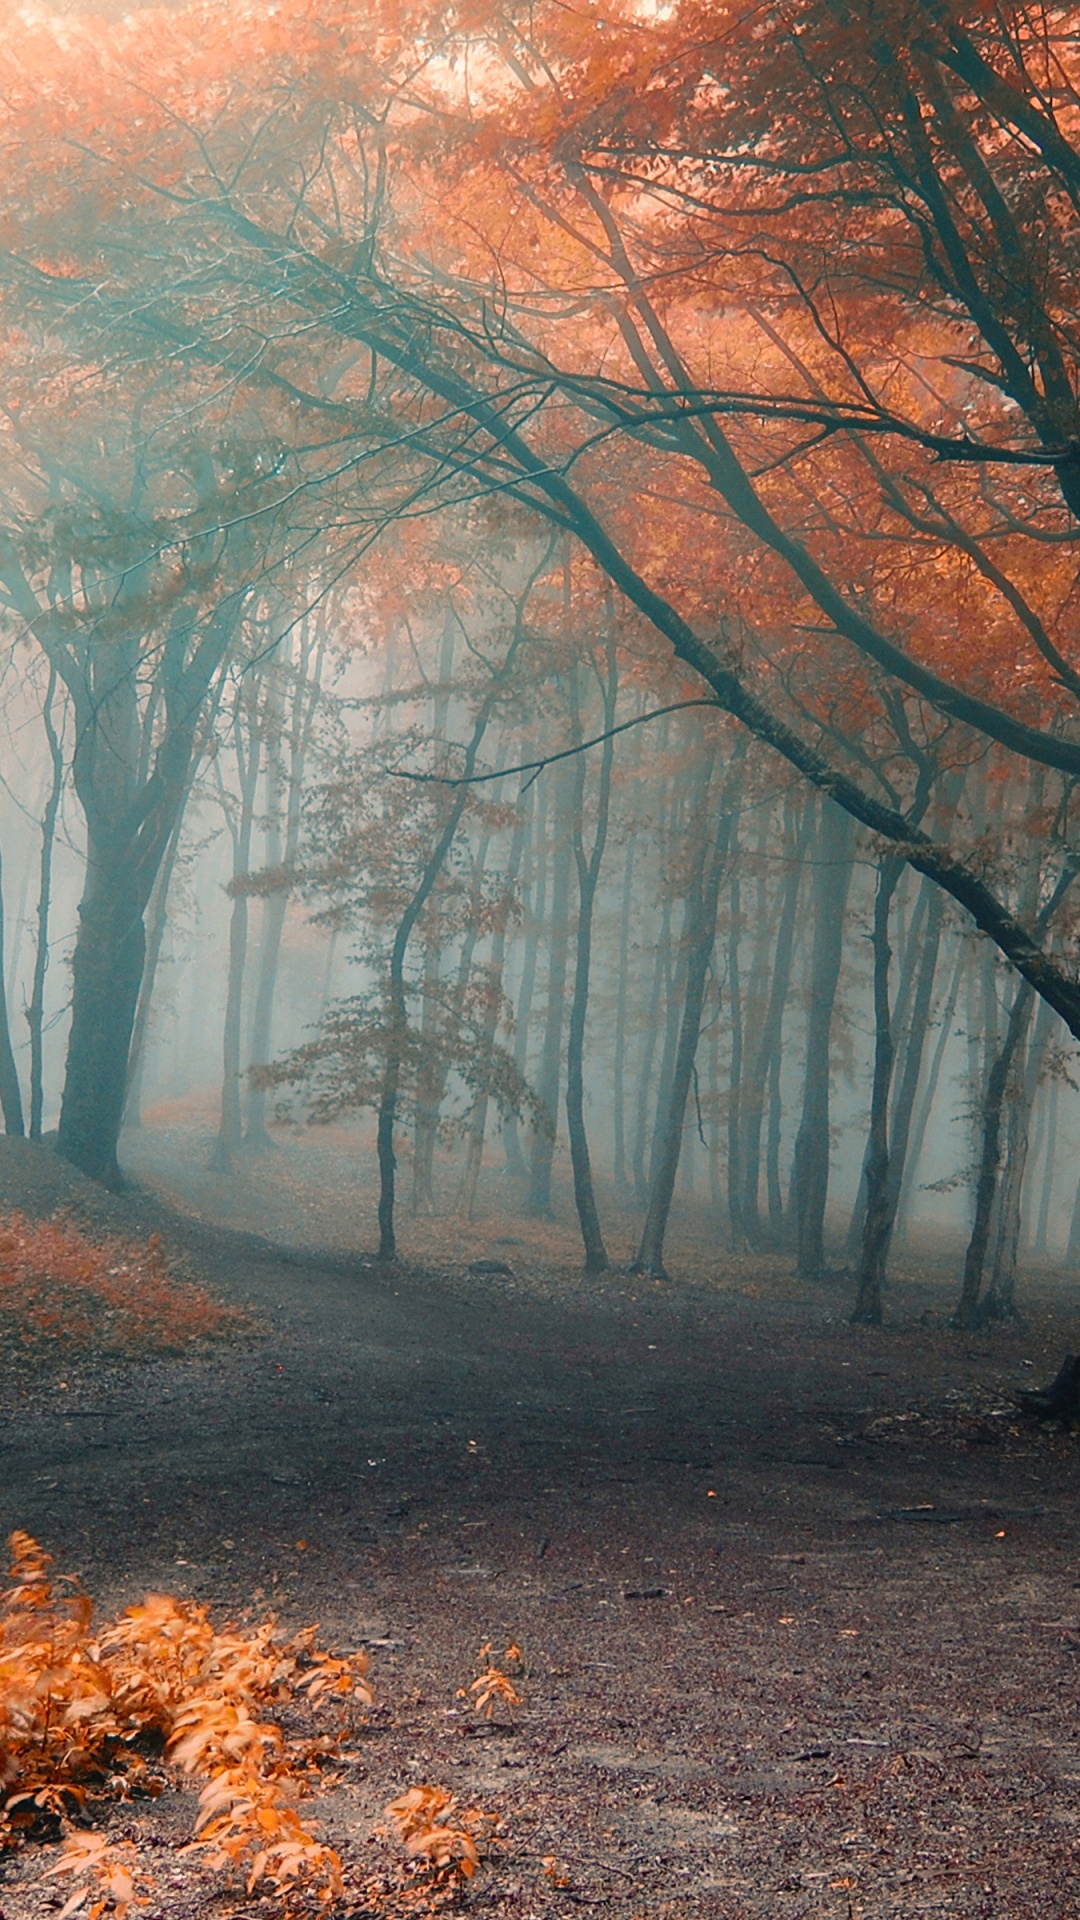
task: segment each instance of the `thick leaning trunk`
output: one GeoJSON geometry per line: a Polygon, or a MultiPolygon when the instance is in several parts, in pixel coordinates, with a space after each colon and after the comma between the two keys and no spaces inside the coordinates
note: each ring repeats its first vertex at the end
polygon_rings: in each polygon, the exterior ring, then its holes
{"type": "Polygon", "coordinates": [[[72,1017],[57,1150],[90,1177],[115,1188],[123,1184],[116,1151],[126,1098],[129,1049],[145,958],[144,901],[132,881],[126,845],[118,859],[114,850],[91,839],[87,854],[87,879],[79,910],[79,926],[72,967],[72,1017]]]}
{"type": "Polygon", "coordinates": [[[820,827],[815,856],[818,868],[803,1104],[793,1161],[792,1195],[798,1275],[807,1282],[820,1282],[825,1273],[824,1226],[829,1176],[830,1146],[830,1038],[843,954],[845,910],[852,868],[854,831],[851,818],[826,799],[822,801],[820,827]]]}

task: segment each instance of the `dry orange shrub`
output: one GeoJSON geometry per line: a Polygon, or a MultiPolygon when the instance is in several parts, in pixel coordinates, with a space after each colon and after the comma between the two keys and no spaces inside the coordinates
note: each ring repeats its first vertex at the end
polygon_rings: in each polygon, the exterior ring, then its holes
{"type": "MultiPolygon", "coordinates": [[[[30,1536],[19,1531],[11,1536],[11,1586],[0,1597],[0,1850],[12,1846],[52,1816],[64,1827],[94,1803],[162,1789],[166,1780],[149,1756],[160,1751],[172,1765],[205,1778],[193,1843],[213,1865],[241,1869],[249,1892],[261,1883],[284,1895],[301,1886],[329,1902],[341,1892],[341,1860],[300,1818],[294,1803],[310,1778],[314,1754],[300,1742],[289,1743],[265,1708],[303,1693],[310,1700],[371,1704],[363,1652],[341,1660],[315,1649],[313,1627],[283,1642],[271,1618],[249,1631],[214,1629],[203,1606],[153,1594],[100,1634],[92,1631],[92,1604],[74,1580],[52,1578],[50,1558],[30,1536]]],[[[63,1912],[124,1913],[135,1898],[136,1863],[130,1846],[116,1846],[94,1830],[68,1830],[63,1854],[51,1871],[81,1880],[63,1912]]]]}
{"type": "Polygon", "coordinates": [[[409,1859],[426,1871],[423,1889],[426,1894],[442,1892],[452,1895],[461,1882],[469,1880],[480,1866],[482,1846],[489,1841],[497,1823],[494,1815],[478,1807],[461,1807],[455,1797],[445,1789],[423,1784],[412,1788],[384,1809],[388,1828],[401,1843],[409,1859]]]}
{"type": "Polygon", "coordinates": [[[0,1340],[26,1357],[40,1356],[57,1349],[114,1352],[179,1349],[192,1341],[238,1331],[247,1324],[244,1314],[215,1300],[205,1289],[170,1273],[158,1236],[151,1237],[142,1248],[110,1236],[95,1243],[70,1222],[32,1222],[17,1212],[0,1217],[0,1340]]]}

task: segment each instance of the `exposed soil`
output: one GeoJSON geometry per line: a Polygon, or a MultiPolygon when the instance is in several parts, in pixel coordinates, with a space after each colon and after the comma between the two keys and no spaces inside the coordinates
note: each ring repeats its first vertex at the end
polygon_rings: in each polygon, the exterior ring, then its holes
{"type": "MultiPolygon", "coordinates": [[[[111,1199],[82,1184],[44,1150],[0,1142],[0,1204],[42,1213],[67,1204],[104,1231],[161,1232],[192,1274],[255,1315],[260,1331],[177,1357],[66,1361],[32,1375],[0,1374],[0,1529],[28,1528],[110,1611],[160,1588],[205,1599],[221,1617],[270,1604],[289,1625],[319,1619],[324,1643],[369,1644],[380,1709],[321,1814],[357,1880],[381,1858],[369,1832],[386,1801],[418,1781],[444,1785],[505,1817],[506,1853],[469,1891],[468,1908],[521,1920],[592,1910],[604,1920],[958,1915],[1060,1920],[1080,1912],[1080,1451],[1076,1438],[1023,1424],[1011,1409],[1015,1387],[1046,1382],[1078,1343],[1075,1293],[1043,1276],[1026,1323],[971,1336],[945,1330],[948,1286],[939,1272],[901,1275],[885,1332],[850,1328],[845,1287],[800,1295],[783,1261],[719,1261],[703,1239],[674,1282],[649,1287],[620,1275],[584,1290],[567,1236],[541,1237],[513,1220],[465,1230],[448,1219],[428,1226],[429,1265],[386,1268],[351,1252],[316,1181],[302,1240],[338,1244],[335,1252],[277,1248],[197,1219],[209,1206],[175,1159],[166,1181],[183,1212],[151,1192],[111,1199]],[[526,1702],[512,1726],[488,1728],[458,1697],[486,1640],[524,1648],[526,1702]],[[508,1264],[510,1273],[468,1272],[481,1254],[508,1264]]],[[[180,1853],[191,1797],[118,1810],[118,1826],[155,1842],[152,1917],[270,1910],[208,1883],[180,1853]]],[[[0,1869],[3,1920],[35,1920],[63,1903],[38,1848],[0,1869]]],[[[259,1197],[304,1179],[287,1155],[243,1181],[249,1225],[259,1197]]]]}

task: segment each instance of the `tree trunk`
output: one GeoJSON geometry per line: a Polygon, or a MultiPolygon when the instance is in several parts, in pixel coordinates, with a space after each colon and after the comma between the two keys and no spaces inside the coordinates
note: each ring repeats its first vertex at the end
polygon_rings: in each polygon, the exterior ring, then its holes
{"type": "Polygon", "coordinates": [[[87,851],[87,879],[79,910],[79,928],[73,960],[72,1017],[59,1136],[59,1149],[90,1177],[116,1189],[123,1184],[116,1152],[126,1095],[129,1046],[143,970],[145,943],[141,895],[133,888],[126,846],[117,860],[114,849],[90,838],[87,851]]]}
{"type": "Polygon", "coordinates": [[[691,901],[688,895],[683,902],[683,918],[677,948],[669,945],[665,956],[663,1038],[659,1070],[656,1077],[652,1127],[649,1152],[648,1184],[650,1193],[655,1183],[658,1160],[664,1149],[665,1116],[668,1112],[678,1047],[682,1005],[685,999],[685,977],[688,957],[687,948],[693,936],[691,921],[691,901]]]}
{"type": "Polygon", "coordinates": [[[527,1212],[533,1219],[549,1219],[552,1215],[552,1176],[559,1100],[569,941],[568,922],[572,857],[571,824],[574,779],[573,761],[564,762],[556,774],[556,800],[554,808],[549,951],[546,1009],[536,1087],[541,1123],[533,1130],[527,1212]]]}
{"type": "Polygon", "coordinates": [[[0,1110],[3,1114],[5,1133],[23,1137],[25,1130],[21,1092],[10,1034],[6,991],[3,984],[4,926],[2,864],[0,864],[0,1110]]]}
{"type": "Polygon", "coordinates": [[[798,1276],[806,1282],[819,1282],[825,1275],[824,1224],[829,1175],[830,1147],[830,1035],[843,955],[845,909],[852,870],[854,833],[852,820],[827,799],[823,799],[815,860],[818,866],[807,1036],[803,1108],[793,1158],[792,1191],[798,1276]]]}
{"type": "Polygon", "coordinates": [[[42,715],[50,759],[52,778],[41,821],[42,840],[40,858],[36,945],[30,1000],[26,1014],[30,1035],[30,1139],[41,1139],[43,1114],[44,1016],[44,991],[49,959],[49,924],[51,905],[52,864],[57,819],[63,788],[64,772],[63,749],[51,715],[57,677],[55,668],[51,664],[42,715]]]}
{"type": "Polygon", "coordinates": [[[988,1074],[983,1107],[982,1146],[971,1233],[966,1255],[961,1292],[952,1324],[968,1331],[981,1323],[980,1295],[996,1191],[1000,1154],[1001,1119],[1008,1082],[1018,1050],[1023,1041],[1034,1002],[1034,989],[1026,979],[1021,981],[1014,998],[1003,1040],[988,1074]]]}
{"type": "Polygon", "coordinates": [[[247,677],[233,715],[233,738],[238,785],[236,818],[225,808],[233,848],[233,884],[229,931],[226,1001],[222,1041],[222,1087],[219,1131],[210,1158],[210,1170],[230,1174],[242,1142],[242,1099],[241,1090],[243,993],[248,941],[248,880],[259,764],[258,717],[258,685],[252,674],[247,677]]]}
{"type": "Polygon", "coordinates": [[[707,842],[687,899],[686,985],[674,1067],[661,1125],[657,1133],[657,1150],[647,1215],[633,1270],[657,1277],[664,1276],[663,1250],[680,1155],[687,1100],[691,1088],[710,961],[715,941],[720,889],[735,826],[734,801],[745,759],[746,737],[740,734],[734,743],[711,846],[707,842]]]}
{"type": "Polygon", "coordinates": [[[630,958],[630,933],[636,836],[632,831],[627,840],[623,877],[619,930],[619,946],[616,997],[613,1069],[613,1180],[617,1193],[625,1193],[629,1186],[626,1161],[625,1122],[625,1071],[628,981],[630,958]]]}
{"type": "MultiPolygon", "coordinates": [[[[607,839],[614,744],[610,729],[614,726],[618,685],[614,641],[609,635],[614,616],[609,605],[609,634],[603,690],[603,729],[607,735],[602,747],[592,849],[586,854],[584,839],[585,754],[579,753],[575,759],[572,811],[572,841],[579,897],[574,986],[567,1035],[567,1124],[575,1199],[584,1248],[585,1273],[592,1274],[608,1271],[609,1263],[596,1203],[585,1119],[584,1084],[584,1047],[589,994],[594,906],[607,839]]],[[[576,683],[574,690],[574,739],[581,741],[580,719],[576,683]]]]}
{"type": "Polygon", "coordinates": [[[853,1322],[878,1326],[882,1319],[882,1291],[892,1220],[889,1172],[889,1103],[895,1051],[889,993],[890,960],[889,925],[890,905],[905,868],[902,861],[887,857],[880,862],[873,925],[873,996],[875,1043],[868,1150],[864,1165],[866,1199],[853,1322]]]}
{"type": "Polygon", "coordinates": [[[1029,1152],[1031,1111],[1037,1094],[1043,1059],[1055,1016],[1048,1004],[1040,1000],[1022,1077],[1015,1072],[1008,1114],[1005,1165],[1002,1177],[990,1284],[982,1306],[982,1319],[1001,1320],[1016,1317],[1015,1284],[1021,1226],[1023,1192],[1029,1152]]]}
{"type": "Polygon", "coordinates": [[[1049,1245],[1049,1227],[1057,1148],[1060,1080],[1056,1072],[1050,1083],[1045,1122],[1042,1169],[1041,1194],[1037,1222],[1032,1242],[1032,1253],[1035,1258],[1047,1258],[1049,1245]]]}
{"type": "Polygon", "coordinates": [[[915,1183],[931,1116],[933,1112],[944,1058],[952,1032],[953,1023],[968,956],[967,943],[958,935],[956,959],[953,974],[941,1012],[941,1027],[930,1070],[913,1128],[909,1150],[905,1156],[896,1217],[895,1234],[898,1239],[906,1237],[916,1189],[915,1183]]]}
{"type": "MultiPolygon", "coordinates": [[[[285,782],[283,759],[284,708],[283,663],[276,655],[269,663],[263,725],[266,747],[266,775],[262,813],[264,818],[262,855],[265,874],[282,873],[284,850],[282,811],[285,782]]],[[[267,1066],[271,1055],[273,1007],[277,973],[288,898],[287,886],[280,884],[271,892],[263,892],[261,899],[254,1000],[248,1055],[253,1066],[267,1066]]],[[[266,1152],[272,1144],[266,1125],[268,1093],[265,1086],[249,1081],[246,1090],[245,1147],[256,1153],[266,1152]]]]}
{"type": "Polygon", "coordinates": [[[413,1174],[411,1207],[414,1215],[433,1215],[435,1210],[434,1162],[443,1077],[435,1058],[434,1036],[438,1017],[437,1009],[442,953],[437,909],[426,927],[421,992],[420,1031],[420,1059],[417,1075],[413,1140],[413,1174]]]}
{"type": "Polygon", "coordinates": [[[129,1052],[128,1083],[124,1115],[124,1129],[141,1127],[141,1108],[151,1008],[168,919],[168,898],[183,826],[183,813],[178,818],[154,886],[148,913],[146,955],[129,1052]]]}
{"type": "MultiPolygon", "coordinates": [[[[477,1098],[470,1122],[459,1212],[467,1219],[473,1220],[477,1187],[482,1166],[489,1100],[488,1092],[482,1091],[477,1098]]],[[[482,1044],[489,1051],[495,1041],[499,1023],[506,942],[506,921],[503,917],[496,928],[492,940],[490,970],[490,1003],[482,1044]]],[[[519,805],[513,829],[503,884],[506,892],[507,912],[516,886],[524,849],[526,822],[525,808],[519,805]]]]}
{"type": "MultiPolygon", "coordinates": [[[[771,1093],[774,1067],[778,1083],[783,1019],[789,992],[795,940],[797,905],[812,809],[805,800],[797,820],[793,803],[787,803],[785,827],[786,853],[789,864],[783,889],[768,996],[755,1060],[747,1083],[743,1114],[743,1178],[742,1220],[750,1247],[760,1249],[764,1243],[759,1206],[761,1140],[767,1091],[771,1093]]],[[[775,1245],[780,1230],[770,1201],[770,1237],[775,1245]]]]}
{"type": "Polygon", "coordinates": [[[889,1165],[889,1194],[891,1213],[890,1237],[894,1223],[905,1171],[915,1103],[929,1028],[944,919],[945,897],[941,891],[924,882],[930,894],[922,947],[901,1076],[894,1101],[890,1127],[889,1165]]]}
{"type": "Polygon", "coordinates": [[[401,1078],[408,1028],[405,969],[408,944],[456,836],[470,793],[470,781],[498,690],[508,674],[517,643],[512,645],[475,721],[472,734],[464,755],[460,784],[448,790],[453,795],[439,835],[397,927],[391,951],[388,981],[387,1055],[378,1110],[377,1131],[379,1259],[396,1260],[395,1204],[396,1200],[396,1151],[394,1138],[401,1078]]]}
{"type": "Polygon", "coordinates": [[[652,1091],[652,1069],[656,1046],[665,973],[670,961],[671,929],[671,896],[665,889],[661,910],[661,919],[649,1005],[646,1012],[641,1055],[639,1062],[635,1104],[635,1122],[632,1167],[634,1194],[640,1201],[647,1201],[648,1185],[645,1172],[645,1156],[650,1095],[652,1091]]]}
{"type": "MultiPolygon", "coordinates": [[[[517,1073],[523,1080],[526,1076],[529,1032],[535,986],[540,930],[545,917],[547,872],[542,800],[535,785],[529,788],[529,810],[527,830],[527,845],[532,867],[529,887],[524,900],[525,931],[522,964],[515,1015],[513,1058],[517,1073]]],[[[503,1140],[507,1174],[514,1178],[526,1178],[527,1168],[521,1146],[519,1120],[511,1114],[503,1124],[503,1140]]]]}
{"type": "MultiPolygon", "coordinates": [[[[320,623],[310,678],[308,670],[312,647],[308,620],[301,624],[288,729],[289,761],[287,776],[283,763],[283,740],[271,738],[265,862],[267,869],[281,868],[281,885],[263,897],[258,978],[250,1050],[254,1064],[267,1064],[271,1058],[274,1004],[284,928],[299,849],[304,778],[320,700],[322,673],[328,636],[325,621],[320,623]],[[285,789],[283,835],[280,820],[283,785],[285,789]]],[[[268,1091],[257,1079],[248,1089],[246,1142],[250,1150],[262,1151],[271,1144],[266,1124],[268,1091]]]]}
{"type": "Polygon", "coordinates": [[[747,1237],[742,1212],[742,1198],[745,1179],[742,1146],[741,1108],[743,1071],[743,1008],[740,973],[741,905],[741,885],[738,865],[739,853],[737,822],[733,820],[730,847],[732,862],[730,886],[730,929],[728,951],[728,995],[731,1042],[727,1136],[727,1198],[731,1248],[735,1252],[746,1251],[747,1237]]]}

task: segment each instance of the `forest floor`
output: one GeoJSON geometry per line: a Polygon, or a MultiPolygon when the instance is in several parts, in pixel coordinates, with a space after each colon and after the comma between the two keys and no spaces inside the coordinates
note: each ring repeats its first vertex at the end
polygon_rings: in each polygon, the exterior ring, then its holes
{"type": "MultiPolygon", "coordinates": [[[[785,1261],[718,1257],[701,1225],[675,1247],[675,1280],[648,1286],[617,1272],[584,1287],[568,1225],[542,1234],[510,1208],[480,1224],[403,1223],[415,1260],[386,1269],[364,1255],[343,1142],[304,1157],[284,1146],[212,1193],[183,1128],[132,1143],[139,1188],[121,1199],[97,1194],[44,1149],[0,1140],[0,1206],[43,1216],[62,1204],[95,1228],[164,1236],[169,1255],[255,1323],[222,1343],[149,1358],[64,1352],[29,1369],[0,1359],[0,1533],[25,1527],[87,1586],[106,1615],[156,1589],[197,1597],[221,1620],[271,1607],[290,1628],[318,1619],[324,1645],[368,1645],[378,1706],[317,1812],[358,1880],[387,1846],[369,1836],[386,1802],[415,1783],[440,1784],[505,1821],[504,1852],[472,1882],[465,1906],[488,1920],[544,1920],[590,1911],[604,1920],[885,1920],[885,1916],[1065,1920],[1080,1913],[1080,1455],[1077,1438],[1024,1426],[1012,1410],[1015,1387],[1047,1382],[1078,1338],[1076,1293],[1049,1273],[1024,1282],[1024,1323],[966,1336],[945,1328],[956,1263],[900,1268],[884,1331],[851,1328],[847,1286],[800,1291],[785,1261]],[[524,1650],[523,1706],[505,1726],[478,1720],[463,1700],[483,1641],[524,1650]],[[486,1256],[510,1272],[470,1272],[486,1256]]],[[[150,1920],[276,1911],[208,1879],[185,1853],[194,1794],[119,1807],[115,1826],[154,1850],[150,1920]]],[[[30,1847],[0,1868],[2,1920],[43,1920],[67,1895],[39,1877],[55,1849],[30,1847]]]]}

